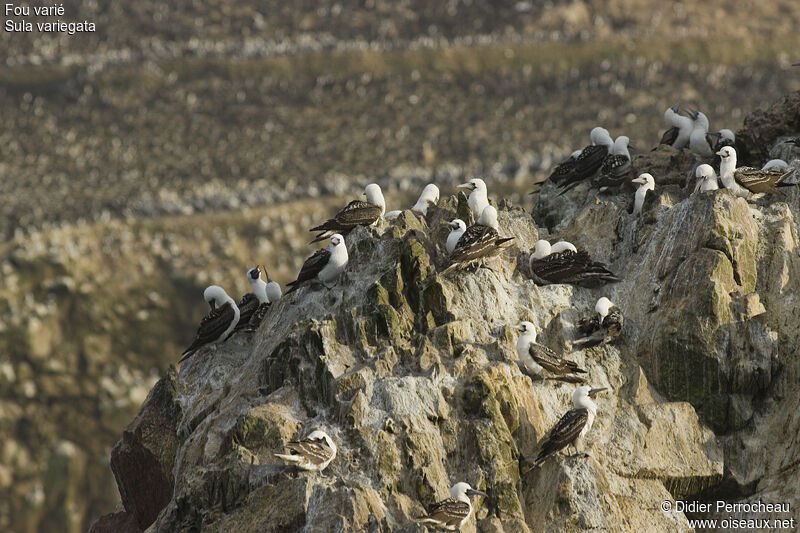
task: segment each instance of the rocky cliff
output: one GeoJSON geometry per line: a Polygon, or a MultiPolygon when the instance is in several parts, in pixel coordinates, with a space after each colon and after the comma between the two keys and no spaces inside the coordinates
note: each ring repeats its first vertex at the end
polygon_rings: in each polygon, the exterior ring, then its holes
{"type": "MultiPolygon", "coordinates": [[[[464,531],[684,530],[690,526],[684,513],[660,511],[661,501],[679,499],[784,502],[798,508],[800,393],[797,387],[800,306],[799,191],[747,203],[724,190],[692,195],[683,187],[690,159],[667,147],[636,157],[635,170],[652,172],[658,185],[641,218],[629,214],[633,194],[599,195],[582,186],[560,198],[545,184],[532,212],[499,202],[500,234],[515,237],[516,245],[489,269],[440,276],[447,220],[467,214],[464,198],[450,197],[421,221],[408,213],[373,230],[357,229],[347,238],[351,264],[335,289],[305,288],[280,300],[253,336],[239,335],[213,351],[199,354],[158,382],[112,452],[111,463],[125,509],[97,520],[91,531],[424,531],[412,520],[430,504],[447,496],[448,486],[462,480],[486,492],[464,531]],[[598,399],[598,417],[586,442],[589,458],[555,458],[528,472],[542,438],[569,406],[575,384],[556,380],[532,380],[517,368],[513,324],[528,319],[538,327],[540,342],[567,355],[588,370],[587,382],[611,389],[598,399]],[[526,276],[527,252],[538,238],[567,238],[610,266],[625,281],[595,291],[564,285],[537,286],[526,276]],[[339,454],[324,474],[295,474],[273,457],[284,442],[322,426],[339,445],[339,454]],[[609,296],[625,313],[625,329],[617,343],[573,352],[575,320],[591,313],[597,297],[609,296]]],[[[800,129],[798,93],[746,122],[741,153],[763,153],[800,129]]]]}

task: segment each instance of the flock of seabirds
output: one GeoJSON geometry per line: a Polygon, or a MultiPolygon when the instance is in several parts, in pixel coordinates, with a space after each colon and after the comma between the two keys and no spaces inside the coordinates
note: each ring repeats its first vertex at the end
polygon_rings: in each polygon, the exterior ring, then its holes
{"type": "MultiPolygon", "coordinates": [[[[669,127],[660,142],[681,150],[689,148],[697,160],[688,177],[696,175],[695,193],[718,190],[720,182],[736,196],[748,198],[766,193],[779,193],[778,187],[792,185],[784,182],[794,171],[782,160],[769,160],[761,169],[736,166],[735,135],[729,130],[709,131],[709,119],[701,112],[693,110],[682,116],[678,103],[665,111],[664,118],[669,127]]],[[[654,177],[646,172],[633,179],[628,136],[612,138],[606,129],[597,126],[590,133],[591,144],[575,152],[555,168],[548,178],[560,188],[560,195],[587,180],[602,192],[636,185],[633,213],[640,216],[647,192],[655,189],[654,177]]],[[[402,211],[385,212],[385,200],[378,184],[366,185],[363,200],[351,201],[332,218],[310,230],[318,233],[311,243],[329,239],[328,246],[317,251],[305,261],[295,281],[289,283],[288,294],[316,279],[328,288],[334,286],[349,262],[344,235],[358,226],[371,226],[383,218],[396,218],[402,211]]],[[[221,287],[213,285],[204,290],[204,298],[212,309],[201,323],[194,341],[180,358],[181,363],[201,349],[224,341],[239,330],[256,330],[271,305],[282,297],[281,287],[265,272],[268,281],[261,280],[261,268],[247,270],[247,279],[253,290],[237,302],[221,287]]],[[[449,262],[442,275],[467,267],[480,268],[486,260],[499,255],[514,239],[498,235],[497,210],[489,204],[486,183],[475,177],[459,187],[469,190],[468,204],[475,223],[469,226],[461,219],[452,219],[445,246],[449,262]]],[[[565,241],[553,243],[541,239],[535,243],[529,261],[529,273],[536,284],[567,283],[593,288],[621,281],[605,264],[593,260],[588,253],[565,241]]],[[[577,451],[583,438],[592,426],[598,410],[592,397],[606,389],[580,385],[573,394],[573,407],[562,416],[543,441],[533,468],[560,451],[572,446],[577,451]]],[[[584,383],[579,375],[587,372],[537,341],[534,323],[523,321],[515,327],[520,332],[516,344],[520,368],[530,377],[541,379],[542,373],[576,383],[584,383]]],[[[622,331],[624,320],[621,310],[605,296],[596,302],[594,315],[581,320],[575,325],[580,337],[572,343],[580,349],[614,341],[622,331]]],[[[336,457],[337,445],[325,431],[317,428],[304,439],[287,443],[285,453],[275,455],[302,470],[321,472],[336,457]]],[[[451,530],[459,529],[473,513],[471,497],[485,494],[460,481],[450,488],[450,498],[437,503],[418,521],[451,530]]],[[[411,210],[417,216],[426,217],[429,206],[438,204],[440,189],[434,184],[428,184],[411,210]]]]}

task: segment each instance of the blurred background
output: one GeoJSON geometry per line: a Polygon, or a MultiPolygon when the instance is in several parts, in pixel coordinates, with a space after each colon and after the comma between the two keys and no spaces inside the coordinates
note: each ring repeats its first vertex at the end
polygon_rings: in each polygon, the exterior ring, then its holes
{"type": "Polygon", "coordinates": [[[444,197],[469,176],[486,178],[491,194],[530,208],[527,192],[564,156],[588,143],[588,131],[597,124],[629,137],[640,152],[652,149],[665,129],[663,111],[676,102],[706,111],[713,129],[740,127],[746,114],[800,87],[800,34],[800,3],[795,0],[692,2],[650,0],[494,1],[361,0],[270,2],[248,0],[107,2],[66,0],[63,21],[94,21],[95,33],[0,33],[0,531],[85,531],[95,518],[114,510],[120,500],[109,465],[110,450],[152,386],[189,343],[206,308],[201,290],[211,282],[225,286],[235,298],[250,290],[244,276],[247,267],[264,263],[273,278],[285,285],[310,253],[308,227],[325,219],[372,181],[383,186],[389,209],[409,206],[426,182],[438,182],[444,197]]]}

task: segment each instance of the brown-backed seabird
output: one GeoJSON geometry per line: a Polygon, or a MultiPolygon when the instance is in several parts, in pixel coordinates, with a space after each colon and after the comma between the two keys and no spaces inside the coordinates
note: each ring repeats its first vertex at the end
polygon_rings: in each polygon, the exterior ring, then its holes
{"type": "Polygon", "coordinates": [[[335,457],[337,452],[337,446],[328,434],[324,430],[316,429],[304,439],[287,443],[285,447],[289,453],[285,454],[275,454],[275,456],[295,465],[302,470],[311,471],[321,471],[325,469],[335,457]]]}
{"type": "Polygon", "coordinates": [[[385,201],[380,186],[374,183],[366,186],[364,194],[367,201],[353,200],[342,209],[332,218],[322,224],[310,229],[309,231],[321,232],[310,243],[318,242],[327,238],[334,233],[346,234],[357,226],[369,226],[375,223],[385,212],[385,201]]]}
{"type": "Polygon", "coordinates": [[[431,507],[425,517],[416,520],[420,523],[430,524],[437,527],[451,531],[456,531],[460,529],[469,518],[473,512],[473,508],[470,498],[478,495],[486,497],[486,493],[473,489],[468,483],[460,482],[452,486],[450,490],[450,498],[438,502],[431,507]]]}
{"type": "Polygon", "coordinates": [[[205,289],[203,295],[204,299],[210,306],[211,310],[202,320],[193,342],[182,354],[179,363],[191,357],[196,351],[205,346],[213,346],[227,339],[238,323],[240,318],[240,311],[235,301],[226,292],[223,288],[216,285],[211,285],[205,289]]]}
{"type": "Polygon", "coordinates": [[[292,292],[305,282],[312,279],[317,278],[328,288],[332,287],[347,265],[349,258],[343,235],[335,234],[330,237],[330,244],[325,248],[319,250],[305,261],[296,280],[287,284],[289,288],[287,294],[292,292]]]}

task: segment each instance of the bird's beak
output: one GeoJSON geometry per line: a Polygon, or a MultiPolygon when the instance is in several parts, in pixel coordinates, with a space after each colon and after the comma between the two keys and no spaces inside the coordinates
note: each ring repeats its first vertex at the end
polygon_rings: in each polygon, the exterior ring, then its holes
{"type": "Polygon", "coordinates": [[[630,180],[634,183],[637,183],[642,184],[646,182],[641,178],[638,178],[637,176],[637,178],[630,180]]]}
{"type": "Polygon", "coordinates": [[[600,387],[602,388],[595,388],[591,389],[588,393],[590,397],[594,397],[597,394],[606,390],[608,390],[604,387],[600,387]]]}
{"type": "Polygon", "coordinates": [[[464,188],[472,190],[474,188],[472,184],[470,183],[464,183],[466,184],[461,184],[456,187],[459,188],[464,188]]]}
{"type": "Polygon", "coordinates": [[[723,157],[727,157],[727,156],[724,151],[719,151],[715,153],[717,154],[716,155],[723,157]]]}
{"type": "Polygon", "coordinates": [[[214,311],[216,307],[216,301],[212,299],[210,302],[208,302],[212,312],[213,311],[214,311]]]}
{"type": "Polygon", "coordinates": [[[522,324],[517,324],[514,328],[519,331],[524,331],[522,324]]]}
{"type": "Polygon", "coordinates": [[[670,108],[673,112],[677,113],[679,110],[680,102],[677,102],[670,108]]]}
{"type": "Polygon", "coordinates": [[[473,489],[469,489],[466,491],[466,495],[471,497],[472,496],[480,495],[485,497],[489,496],[487,494],[481,491],[473,489]]]}

